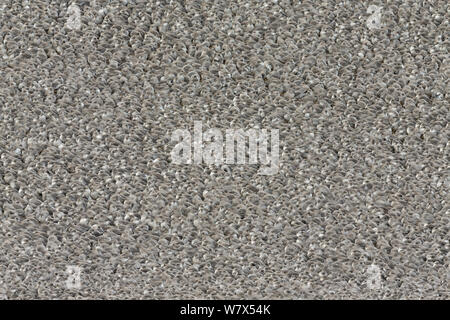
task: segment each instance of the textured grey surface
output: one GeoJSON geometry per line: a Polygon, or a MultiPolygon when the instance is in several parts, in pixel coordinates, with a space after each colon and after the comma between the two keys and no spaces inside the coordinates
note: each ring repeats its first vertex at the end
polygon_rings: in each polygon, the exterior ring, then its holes
{"type": "Polygon", "coordinates": [[[160,1],[80,1],[82,27],[77,31],[66,28],[68,3],[61,1],[0,1],[0,298],[14,299],[73,298],[301,298],[323,299],[352,298],[449,298],[449,126],[449,1],[160,1]],[[194,120],[203,120],[204,126],[225,128],[272,128],[280,130],[280,171],[274,176],[257,176],[258,165],[231,166],[179,165],[170,164],[171,132],[178,128],[192,128],[194,120]],[[366,26],[369,4],[382,6],[382,28],[371,30],[366,26]],[[66,286],[68,264],[82,268],[80,289],[71,289],[66,286]],[[381,270],[381,288],[367,287],[368,267],[373,264],[381,270]]]}

